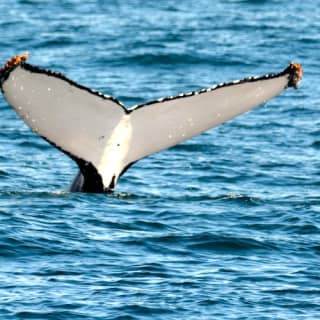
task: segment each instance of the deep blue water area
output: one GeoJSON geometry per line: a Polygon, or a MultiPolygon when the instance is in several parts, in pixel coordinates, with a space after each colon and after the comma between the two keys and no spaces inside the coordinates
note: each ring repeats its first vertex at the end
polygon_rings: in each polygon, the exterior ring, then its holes
{"type": "Polygon", "coordinates": [[[0,59],[2,64],[13,55],[26,51],[30,53],[29,63],[61,72],[79,83],[116,97],[128,106],[167,96],[211,86],[218,83],[282,70],[293,60],[304,64],[304,78],[298,90],[288,90],[265,105],[179,145],[138,162],[120,180],[115,193],[111,195],[71,193],[66,191],[77,169],[72,161],[29,130],[1,95],[0,105],[0,319],[232,319],[320,319],[320,90],[319,86],[320,6],[315,0],[248,0],[148,1],[13,0],[0,2],[0,59]]]}

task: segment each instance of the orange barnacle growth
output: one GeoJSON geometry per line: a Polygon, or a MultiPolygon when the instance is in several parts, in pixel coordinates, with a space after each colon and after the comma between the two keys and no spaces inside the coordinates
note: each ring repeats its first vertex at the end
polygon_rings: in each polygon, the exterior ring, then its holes
{"type": "Polygon", "coordinates": [[[27,53],[23,53],[19,55],[17,55],[8,60],[5,64],[0,70],[0,71],[4,71],[12,67],[14,67],[25,61],[29,56],[29,54],[27,53]]]}
{"type": "Polygon", "coordinates": [[[303,74],[303,70],[302,65],[298,63],[292,62],[289,67],[291,72],[291,79],[289,83],[289,86],[294,86],[292,87],[297,88],[298,85],[302,78],[303,74]]]}

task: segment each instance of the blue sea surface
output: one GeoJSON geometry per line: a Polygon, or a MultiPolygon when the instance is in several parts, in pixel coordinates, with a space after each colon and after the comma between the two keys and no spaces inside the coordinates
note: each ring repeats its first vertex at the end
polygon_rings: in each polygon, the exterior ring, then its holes
{"type": "Polygon", "coordinates": [[[320,85],[320,6],[316,0],[222,0],[174,1],[22,0],[0,2],[1,64],[13,55],[28,51],[30,63],[60,72],[81,84],[116,97],[129,107],[146,101],[190,91],[249,76],[281,71],[293,60],[304,64],[304,78],[298,90],[290,90],[260,107],[188,141],[138,162],[121,179],[114,194],[87,194],[66,192],[68,185],[78,170],[74,163],[31,131],[1,96],[0,141],[0,319],[93,319],[320,319],[320,85]]]}

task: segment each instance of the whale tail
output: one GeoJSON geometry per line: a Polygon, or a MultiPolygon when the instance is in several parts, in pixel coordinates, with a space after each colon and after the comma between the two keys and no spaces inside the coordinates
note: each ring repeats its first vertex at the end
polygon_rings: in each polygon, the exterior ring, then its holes
{"type": "Polygon", "coordinates": [[[119,178],[133,163],[151,154],[173,146],[237,116],[259,105],[276,96],[289,87],[296,88],[302,77],[302,66],[292,62],[283,72],[248,78],[214,86],[210,88],[160,99],[128,109],[118,100],[78,84],[59,73],[43,69],[26,63],[27,55],[12,57],[0,71],[0,82],[2,93],[7,101],[30,128],[50,143],[73,159],[79,167],[80,171],[71,186],[71,191],[96,192],[108,192],[114,189],[119,178]]]}

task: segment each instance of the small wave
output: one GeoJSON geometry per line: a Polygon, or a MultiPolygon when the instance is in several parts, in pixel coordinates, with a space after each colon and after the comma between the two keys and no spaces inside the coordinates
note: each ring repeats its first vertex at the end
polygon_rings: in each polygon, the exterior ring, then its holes
{"type": "Polygon", "coordinates": [[[312,248],[316,254],[320,255],[320,245],[315,245],[317,246],[313,246],[312,248]]]}
{"type": "Polygon", "coordinates": [[[163,308],[151,306],[147,306],[144,304],[127,304],[125,305],[117,308],[118,311],[121,311],[127,313],[131,313],[135,315],[142,316],[152,315],[152,316],[156,315],[160,315],[164,314],[168,315],[173,313],[173,311],[166,309],[168,308],[163,307],[163,308]]]}
{"type": "Polygon", "coordinates": [[[232,56],[227,56],[225,55],[220,57],[203,54],[195,55],[186,53],[182,54],[178,53],[150,53],[146,52],[133,55],[126,57],[119,57],[117,61],[119,63],[128,64],[128,63],[140,65],[144,66],[165,65],[163,66],[182,65],[188,66],[191,65],[210,65],[210,67],[219,66],[223,65],[226,66],[243,66],[247,65],[246,60],[238,59],[232,56]]]}
{"type": "Polygon", "coordinates": [[[69,192],[65,191],[47,191],[27,190],[6,190],[4,191],[0,191],[0,197],[3,196],[20,196],[24,197],[33,196],[33,195],[39,197],[39,198],[46,197],[59,197],[68,196],[69,192]]]}
{"type": "Polygon", "coordinates": [[[247,238],[227,237],[220,237],[216,236],[218,237],[213,237],[213,239],[199,240],[194,244],[190,244],[187,248],[194,250],[200,250],[218,252],[229,254],[230,253],[236,253],[255,250],[274,250],[278,248],[275,245],[267,241],[264,241],[247,238]]]}
{"type": "Polygon", "coordinates": [[[221,200],[235,201],[240,203],[257,205],[261,204],[262,200],[256,197],[246,196],[248,195],[235,193],[231,193],[229,194],[220,196],[221,200]]]}
{"type": "Polygon", "coordinates": [[[314,142],[313,142],[311,146],[316,149],[319,150],[320,148],[320,141],[316,141],[314,142]]]}
{"type": "Polygon", "coordinates": [[[219,148],[219,146],[215,146],[212,144],[194,143],[181,143],[183,144],[179,144],[173,147],[172,146],[172,150],[178,151],[189,152],[193,152],[191,153],[198,152],[207,152],[209,148],[210,149],[219,148]]]}
{"type": "MultiPolygon", "coordinates": [[[[232,193],[223,194],[219,195],[213,194],[201,193],[200,188],[196,186],[187,186],[186,189],[189,192],[186,194],[170,194],[166,195],[166,201],[183,202],[211,202],[209,201],[218,202],[227,202],[225,203],[231,202],[236,204],[249,205],[257,206],[262,204],[264,202],[261,198],[249,196],[244,194],[232,193]]],[[[140,196],[143,198],[155,201],[158,199],[161,200],[164,196],[155,195],[152,194],[148,195],[140,196]]]]}
{"type": "Polygon", "coordinates": [[[10,176],[11,175],[7,172],[3,170],[0,170],[0,177],[2,178],[10,176]]]}
{"type": "Polygon", "coordinates": [[[198,64],[209,63],[209,59],[202,57],[193,55],[183,54],[176,54],[172,53],[172,54],[168,53],[168,54],[161,53],[161,54],[148,53],[144,53],[142,54],[138,54],[128,57],[128,61],[131,63],[135,63],[145,65],[163,64],[167,65],[174,64],[181,64],[185,65],[194,64],[198,64]]]}
{"type": "MultiPolygon", "coordinates": [[[[0,256],[5,257],[27,257],[31,255],[51,255],[60,254],[66,249],[62,246],[60,246],[60,249],[55,247],[51,242],[48,246],[43,243],[42,244],[33,242],[27,242],[24,240],[20,240],[13,238],[1,239],[0,248],[0,252],[1,252],[0,256]]],[[[72,252],[76,253],[73,249],[72,252]]]]}
{"type": "Polygon", "coordinates": [[[312,234],[316,235],[319,234],[319,228],[313,224],[312,224],[308,223],[310,224],[294,225],[289,225],[283,228],[287,231],[285,232],[291,233],[303,235],[308,235],[308,234],[312,235],[312,234]]]}
{"type": "Polygon", "coordinates": [[[63,310],[59,311],[38,311],[32,310],[34,311],[21,311],[15,312],[15,316],[19,319],[84,319],[82,320],[87,319],[87,317],[72,311],[63,310]]]}
{"type": "MultiPolygon", "coordinates": [[[[277,246],[273,242],[265,240],[259,240],[250,238],[227,236],[219,235],[204,233],[205,234],[189,235],[191,236],[175,235],[175,234],[158,237],[153,237],[145,238],[143,241],[160,245],[162,245],[169,248],[178,244],[180,248],[184,247],[188,250],[194,251],[206,251],[223,253],[228,254],[233,254],[241,252],[261,250],[278,250],[277,246]]],[[[142,244],[143,242],[139,243],[142,244]]]]}

